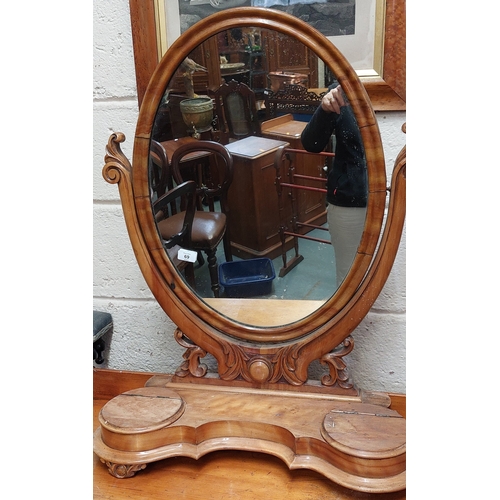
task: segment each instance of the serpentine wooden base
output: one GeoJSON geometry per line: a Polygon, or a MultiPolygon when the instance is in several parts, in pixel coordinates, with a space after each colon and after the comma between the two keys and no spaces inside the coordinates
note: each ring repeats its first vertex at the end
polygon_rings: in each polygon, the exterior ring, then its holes
{"type": "Polygon", "coordinates": [[[406,488],[406,472],[405,419],[395,411],[378,405],[362,403],[360,398],[307,393],[278,393],[274,391],[229,388],[211,385],[194,385],[183,383],[168,383],[163,387],[146,387],[126,392],[114,398],[103,407],[99,416],[100,426],[94,434],[94,451],[112,475],[118,478],[131,477],[149,463],[176,456],[183,456],[197,459],[215,450],[237,450],[261,452],[273,455],[284,461],[290,469],[310,469],[343,486],[354,490],[373,493],[398,491],[406,488]]]}

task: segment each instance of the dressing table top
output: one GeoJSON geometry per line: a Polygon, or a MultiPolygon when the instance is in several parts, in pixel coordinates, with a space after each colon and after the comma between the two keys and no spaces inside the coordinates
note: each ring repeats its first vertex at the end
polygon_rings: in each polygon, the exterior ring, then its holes
{"type": "Polygon", "coordinates": [[[245,298],[241,299],[221,298],[205,298],[204,301],[224,315],[244,324],[251,324],[265,327],[282,325],[299,320],[312,313],[324,304],[325,301],[317,300],[295,300],[273,299],[263,299],[245,298]]]}

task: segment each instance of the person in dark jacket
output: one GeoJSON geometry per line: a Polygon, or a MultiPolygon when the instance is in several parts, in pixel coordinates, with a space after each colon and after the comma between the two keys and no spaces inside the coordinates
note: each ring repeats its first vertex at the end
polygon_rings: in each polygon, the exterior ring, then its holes
{"type": "Polygon", "coordinates": [[[301,140],[305,150],[312,152],[321,152],[328,146],[333,135],[335,156],[327,178],[327,220],[332,244],[335,254],[337,286],[342,282],[350,268],[360,242],[365,222],[368,188],[366,162],[362,139],[353,111],[340,85],[336,81],[322,99],[321,103],[302,132],[301,140]]]}

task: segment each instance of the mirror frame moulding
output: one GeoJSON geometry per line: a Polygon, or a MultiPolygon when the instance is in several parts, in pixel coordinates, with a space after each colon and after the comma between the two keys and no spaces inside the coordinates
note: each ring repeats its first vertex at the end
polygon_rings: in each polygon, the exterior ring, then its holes
{"type": "Polygon", "coordinates": [[[242,8],[236,20],[233,12],[224,11],[203,20],[192,30],[175,42],[154,73],[139,114],[134,145],[133,168],[120,151],[119,144],[125,140],[124,134],[113,134],[110,139],[103,175],[108,182],[118,183],[128,231],[140,267],[146,281],[159,304],[177,326],[176,336],[179,340],[184,333],[198,346],[210,353],[217,359],[220,377],[228,381],[236,376],[245,362],[236,362],[253,352],[263,355],[273,355],[283,363],[294,365],[293,369],[279,368],[288,375],[288,381],[294,385],[302,385],[307,379],[307,370],[310,363],[341,344],[367,314],[384,285],[396,254],[404,221],[404,209],[390,209],[396,203],[404,203],[404,190],[395,185],[403,178],[394,171],[387,220],[382,234],[382,230],[387,194],[384,156],[377,121],[364,87],[351,66],[336,49],[332,50],[328,40],[307,24],[290,15],[268,9],[242,8]],[[359,249],[350,272],[334,296],[315,312],[297,322],[276,327],[264,327],[242,324],[221,315],[196,296],[174,267],[163,248],[154,221],[149,193],[148,162],[151,132],[157,108],[167,86],[169,79],[186,55],[197,45],[220,30],[229,29],[239,25],[273,29],[296,38],[316,52],[338,77],[350,101],[359,124],[366,150],[369,176],[369,200],[366,226],[359,249]],[[263,17],[262,9],[268,11],[263,17]],[[389,244],[389,233],[393,239],[389,244]]]}
{"type": "MultiPolygon", "coordinates": [[[[386,0],[384,30],[383,72],[381,77],[367,77],[361,79],[370,98],[374,111],[399,111],[406,110],[406,0],[386,0]]],[[[138,98],[139,107],[141,106],[147,86],[153,73],[159,62],[157,25],[154,0],[129,0],[138,98]]]]}

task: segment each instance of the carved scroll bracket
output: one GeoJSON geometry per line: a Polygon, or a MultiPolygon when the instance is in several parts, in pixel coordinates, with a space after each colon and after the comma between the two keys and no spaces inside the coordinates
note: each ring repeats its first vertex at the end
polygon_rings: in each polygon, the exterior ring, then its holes
{"type": "Polygon", "coordinates": [[[347,371],[346,364],[342,358],[344,357],[352,351],[354,347],[354,339],[349,335],[337,348],[321,357],[320,362],[329,367],[329,374],[322,377],[321,381],[323,385],[330,386],[334,385],[336,383],[341,387],[345,389],[349,389],[353,387],[353,384],[349,381],[349,377],[347,371]]]}
{"type": "Polygon", "coordinates": [[[183,355],[184,361],[175,373],[178,377],[184,377],[190,374],[195,377],[200,378],[204,376],[207,372],[207,366],[200,363],[200,359],[206,356],[207,352],[195,344],[187,337],[183,333],[178,327],[174,333],[174,338],[181,346],[187,349],[183,355]]]}
{"type": "Polygon", "coordinates": [[[102,173],[105,180],[109,183],[113,184],[118,183],[122,180],[121,177],[122,174],[129,176],[132,168],[130,162],[121,150],[120,144],[125,141],[125,134],[118,132],[110,135],[106,148],[105,163],[102,173]]]}
{"type": "MultiPolygon", "coordinates": [[[[226,368],[219,372],[220,380],[229,381],[240,379],[253,383],[267,383],[272,384],[285,382],[295,386],[305,385],[306,380],[302,380],[296,373],[296,362],[299,356],[300,346],[296,345],[284,347],[269,353],[253,353],[243,347],[230,343],[222,342],[222,351],[224,355],[222,366],[226,368]]],[[[320,362],[329,367],[329,374],[322,377],[321,381],[324,386],[332,386],[336,384],[343,389],[352,389],[353,385],[349,379],[345,362],[342,358],[351,352],[354,346],[354,339],[350,335],[335,349],[321,357],[320,362]]],[[[190,375],[196,378],[203,378],[207,372],[207,366],[199,362],[207,353],[206,351],[191,341],[178,327],[174,333],[175,340],[187,350],[183,355],[184,361],[178,369],[175,374],[183,378],[190,375]]]]}

